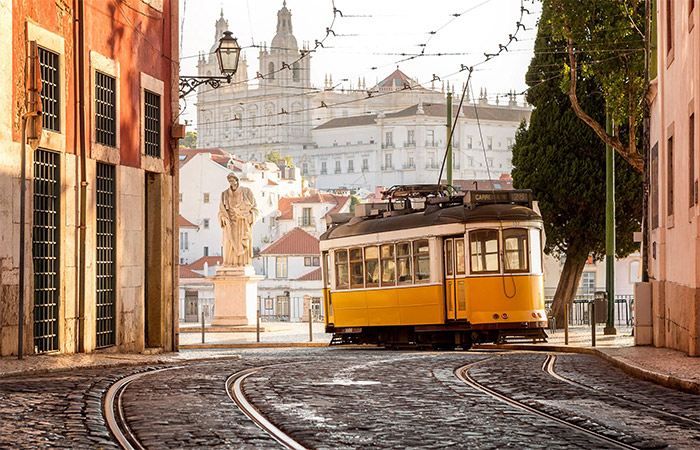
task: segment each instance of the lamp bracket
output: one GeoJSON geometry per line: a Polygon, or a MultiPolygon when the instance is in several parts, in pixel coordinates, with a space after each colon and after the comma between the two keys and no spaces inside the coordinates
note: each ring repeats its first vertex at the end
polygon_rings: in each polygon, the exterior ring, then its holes
{"type": "Polygon", "coordinates": [[[179,76],[179,97],[183,98],[201,85],[205,84],[209,85],[212,89],[216,89],[220,87],[223,82],[230,84],[232,79],[232,75],[228,75],[224,76],[179,76]]]}

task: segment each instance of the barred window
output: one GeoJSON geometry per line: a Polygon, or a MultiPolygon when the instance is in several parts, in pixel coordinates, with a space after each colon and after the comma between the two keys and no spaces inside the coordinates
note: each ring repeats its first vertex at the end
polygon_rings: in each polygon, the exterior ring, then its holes
{"type": "Polygon", "coordinates": [[[59,54],[58,54],[38,46],[38,51],[42,89],[40,95],[42,106],[43,128],[54,131],[60,132],[60,118],[59,114],[60,108],[59,73],[59,54]]]}
{"type": "Polygon", "coordinates": [[[116,147],[116,78],[97,71],[95,75],[95,139],[97,143],[109,146],[116,147]]]}
{"type": "Polygon", "coordinates": [[[145,100],[144,111],[144,131],[145,153],[150,156],[157,157],[161,156],[160,141],[161,133],[160,112],[161,96],[145,89],[144,102],[145,100]]]}

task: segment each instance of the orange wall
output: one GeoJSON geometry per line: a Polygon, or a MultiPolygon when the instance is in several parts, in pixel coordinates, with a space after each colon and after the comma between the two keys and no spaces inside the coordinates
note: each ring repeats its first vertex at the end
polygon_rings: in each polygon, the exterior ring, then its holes
{"type": "MultiPolygon", "coordinates": [[[[177,73],[177,42],[171,38],[176,35],[177,19],[177,0],[163,0],[163,13],[159,12],[139,0],[84,0],[85,32],[85,87],[90,90],[90,51],[94,50],[106,57],[117,61],[120,65],[120,82],[121,164],[140,168],[140,71],[164,82],[164,93],[161,104],[164,114],[163,132],[165,136],[163,158],[165,167],[169,167],[171,156],[171,142],[170,137],[172,109],[171,102],[172,72],[177,73]],[[125,3],[137,10],[130,9],[125,3]]],[[[13,125],[13,139],[19,141],[21,110],[17,107],[24,104],[24,79],[26,52],[26,22],[30,21],[51,32],[60,35],[66,40],[65,69],[62,87],[66,88],[66,153],[76,153],[78,126],[76,119],[76,72],[77,56],[74,52],[76,44],[72,19],[74,8],[79,0],[13,0],[13,28],[19,31],[14,36],[13,102],[15,106],[13,125]]],[[[86,102],[93,101],[93,95],[86,95],[86,102]]],[[[90,122],[89,117],[85,124],[90,134],[90,122]]]]}

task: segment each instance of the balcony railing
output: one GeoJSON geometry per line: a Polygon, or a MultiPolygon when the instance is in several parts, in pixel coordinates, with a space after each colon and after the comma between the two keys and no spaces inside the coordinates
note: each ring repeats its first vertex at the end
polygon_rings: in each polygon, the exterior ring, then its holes
{"type": "Polygon", "coordinates": [[[297,226],[302,227],[311,227],[311,228],[315,227],[315,222],[316,224],[314,217],[300,217],[296,219],[297,225],[297,226]]]}
{"type": "Polygon", "coordinates": [[[369,171],[369,167],[367,166],[362,166],[362,172],[367,172],[369,171]]]}
{"type": "Polygon", "coordinates": [[[393,142],[389,142],[389,143],[382,144],[381,148],[384,149],[394,148],[395,146],[393,142]]]}
{"type": "Polygon", "coordinates": [[[412,170],[416,168],[415,163],[406,163],[408,164],[403,164],[402,167],[403,170],[412,170]]]}
{"type": "Polygon", "coordinates": [[[437,142],[433,140],[434,141],[426,140],[425,142],[425,146],[428,147],[435,147],[437,146],[437,142]]]}
{"type": "Polygon", "coordinates": [[[394,170],[394,169],[393,165],[382,165],[381,168],[382,171],[389,171],[394,170]]]}
{"type": "Polygon", "coordinates": [[[439,169],[440,167],[441,166],[436,163],[427,162],[425,166],[426,169],[439,169]]]}
{"type": "Polygon", "coordinates": [[[405,147],[415,147],[416,145],[415,141],[407,141],[402,145],[405,147]]]}

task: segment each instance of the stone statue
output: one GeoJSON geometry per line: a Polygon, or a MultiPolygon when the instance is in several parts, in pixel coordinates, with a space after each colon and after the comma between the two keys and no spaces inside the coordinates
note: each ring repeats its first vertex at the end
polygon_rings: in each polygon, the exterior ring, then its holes
{"type": "Polygon", "coordinates": [[[239,186],[239,179],[233,172],[226,177],[231,187],[222,192],[218,218],[223,231],[223,266],[236,267],[242,267],[251,265],[252,251],[252,227],[257,218],[258,210],[253,193],[249,188],[239,186]]]}

